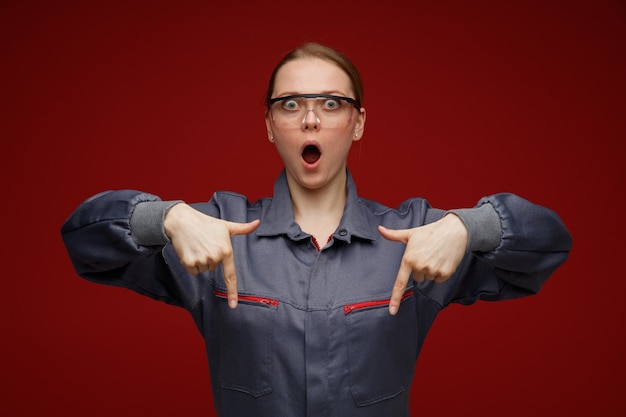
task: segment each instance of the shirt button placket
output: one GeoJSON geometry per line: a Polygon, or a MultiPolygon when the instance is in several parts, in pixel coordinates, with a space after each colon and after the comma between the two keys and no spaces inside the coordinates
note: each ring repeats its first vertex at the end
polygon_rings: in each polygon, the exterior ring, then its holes
{"type": "Polygon", "coordinates": [[[332,278],[327,276],[326,264],[328,257],[327,251],[317,252],[317,259],[312,265],[309,286],[307,314],[305,324],[305,342],[307,401],[307,416],[328,416],[328,399],[330,394],[328,390],[328,351],[329,341],[327,304],[329,299],[327,280],[332,278]]]}

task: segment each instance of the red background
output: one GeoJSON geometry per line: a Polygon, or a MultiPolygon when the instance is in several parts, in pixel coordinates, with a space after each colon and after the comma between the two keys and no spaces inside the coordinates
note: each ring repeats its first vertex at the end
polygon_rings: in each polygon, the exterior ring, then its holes
{"type": "Polygon", "coordinates": [[[508,190],[558,211],[575,238],[571,257],[538,296],[504,303],[479,303],[471,307],[454,306],[443,312],[426,342],[416,370],[411,404],[416,415],[546,416],[561,415],[623,416],[626,412],[624,342],[623,204],[624,176],[626,10],[622,1],[451,2],[271,1],[254,3],[216,2],[43,2],[5,0],[0,3],[0,114],[3,241],[0,364],[1,373],[0,414],[7,416],[133,416],[212,415],[209,380],[202,339],[185,311],[138,296],[130,291],[91,284],[76,277],[61,242],[58,229],[74,208],[87,197],[104,189],[133,188],[154,192],[166,199],[207,200],[216,189],[237,190],[254,199],[270,194],[281,163],[264,131],[262,97],[272,65],[288,50],[308,40],[329,44],[350,56],[363,73],[368,118],[365,136],[349,159],[361,195],[392,205],[412,196],[423,196],[440,208],[471,206],[482,195],[508,190]]]}

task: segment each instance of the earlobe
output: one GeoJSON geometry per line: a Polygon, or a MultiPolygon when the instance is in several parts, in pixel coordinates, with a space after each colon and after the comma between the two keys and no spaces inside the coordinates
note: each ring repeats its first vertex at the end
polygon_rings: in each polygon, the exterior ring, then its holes
{"type": "Polygon", "coordinates": [[[364,108],[360,108],[360,113],[358,117],[359,119],[355,126],[354,133],[353,141],[357,141],[360,140],[363,134],[366,117],[366,113],[364,108]]]}
{"type": "Polygon", "coordinates": [[[271,126],[269,118],[268,118],[266,114],[266,120],[265,118],[267,132],[268,138],[268,139],[272,144],[275,141],[273,133],[271,129],[271,126]]]}

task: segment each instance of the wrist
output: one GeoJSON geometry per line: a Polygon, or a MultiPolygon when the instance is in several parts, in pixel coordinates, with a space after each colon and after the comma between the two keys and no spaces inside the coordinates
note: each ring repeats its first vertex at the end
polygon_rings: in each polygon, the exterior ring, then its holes
{"type": "Polygon", "coordinates": [[[183,211],[189,207],[188,205],[182,202],[176,202],[176,204],[171,205],[164,214],[163,221],[163,231],[170,241],[175,234],[179,224],[179,220],[183,211]]]}
{"type": "Polygon", "coordinates": [[[165,218],[171,209],[183,201],[156,201],[154,202],[143,202],[136,205],[130,219],[131,236],[136,243],[143,246],[161,246],[167,244],[170,240],[169,235],[166,234],[164,225],[165,218]]]}
{"type": "Polygon", "coordinates": [[[502,227],[499,215],[491,204],[483,204],[482,206],[469,209],[462,209],[450,210],[448,213],[456,215],[463,223],[467,230],[468,238],[467,251],[472,252],[488,252],[494,250],[500,243],[502,235],[502,227]]]}

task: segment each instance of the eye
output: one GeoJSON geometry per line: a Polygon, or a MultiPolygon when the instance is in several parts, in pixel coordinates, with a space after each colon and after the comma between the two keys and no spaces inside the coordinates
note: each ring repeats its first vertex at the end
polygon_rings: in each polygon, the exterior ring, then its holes
{"type": "Polygon", "coordinates": [[[300,106],[299,105],[298,101],[294,100],[295,99],[292,99],[288,100],[284,100],[282,103],[282,107],[284,110],[293,111],[298,110],[300,106]]]}
{"type": "Polygon", "coordinates": [[[341,106],[341,101],[337,99],[326,99],[323,101],[322,108],[325,110],[336,110],[340,108],[341,106]]]}

